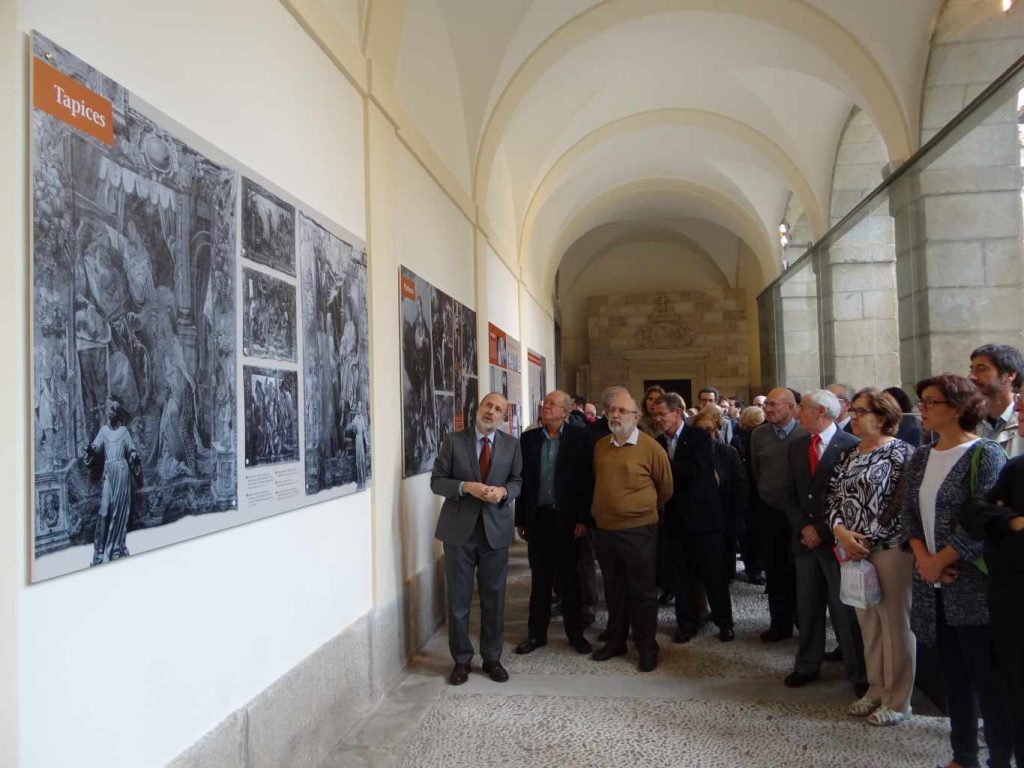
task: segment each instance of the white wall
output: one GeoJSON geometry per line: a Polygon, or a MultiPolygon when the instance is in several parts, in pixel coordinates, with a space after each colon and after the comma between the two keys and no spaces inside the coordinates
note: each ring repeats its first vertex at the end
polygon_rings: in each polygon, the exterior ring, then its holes
{"type": "MultiPolygon", "coordinates": [[[[394,249],[396,261],[393,290],[398,295],[397,263],[406,266],[435,286],[469,307],[476,307],[473,227],[404,146],[399,145],[395,157],[394,249]]],[[[440,547],[432,537],[441,500],[429,490],[429,473],[402,480],[401,489],[401,536],[405,576],[409,577],[430,566],[440,553],[440,547]]],[[[386,343],[393,343],[395,404],[400,402],[399,350],[400,334],[396,305],[393,328],[386,343]]],[[[482,354],[486,355],[486,336],[477,342],[482,354]]],[[[395,431],[395,439],[400,442],[400,431],[395,431]]]]}
{"type": "MultiPolygon", "coordinates": [[[[34,586],[20,585],[18,599],[20,757],[23,768],[148,766],[164,764],[371,607],[370,494],[363,493],[233,529],[34,586]]],[[[4,78],[26,84],[27,34],[34,27],[129,88],[142,99],[363,238],[365,234],[362,100],[277,0],[179,0],[173,6],[149,0],[128,3],[115,0],[27,0],[19,6],[17,25],[22,37],[17,72],[3,71],[4,78]]],[[[27,356],[25,267],[28,251],[22,228],[0,295],[6,328],[20,341],[18,352],[8,357],[8,380],[24,383],[27,356]]],[[[17,500],[18,542],[27,542],[28,507],[24,458],[19,450],[5,467],[5,490],[17,500]]],[[[25,389],[20,389],[19,411],[4,410],[0,424],[7,435],[25,435],[25,389]]],[[[23,178],[2,178],[15,188],[22,222],[25,209],[23,178]]],[[[21,92],[15,125],[26,125],[27,94],[21,92]]],[[[28,156],[23,128],[19,128],[19,157],[28,156]]],[[[24,546],[19,571],[26,573],[24,546]]]]}
{"type": "MultiPolygon", "coordinates": [[[[10,364],[24,359],[25,351],[22,339],[26,316],[22,306],[10,296],[24,296],[26,271],[23,247],[24,223],[16,212],[22,202],[20,197],[23,186],[10,181],[19,178],[26,163],[18,139],[23,121],[8,119],[0,122],[0,235],[0,263],[6,276],[0,291],[0,325],[7,331],[0,335],[0,356],[10,364]]],[[[18,720],[18,631],[18,591],[23,579],[24,503],[6,503],[0,512],[0,766],[16,766],[19,747],[18,720]]],[[[17,105],[21,103],[20,78],[16,77],[21,50],[16,41],[17,0],[0,0],[0,114],[17,115],[17,105]]],[[[25,434],[25,378],[9,370],[0,380],[0,423],[10,436],[25,434]]],[[[8,439],[0,443],[0,487],[4,488],[8,499],[25,499],[24,439],[8,439]]]]}
{"type": "MultiPolygon", "coordinates": [[[[517,279],[489,244],[485,248],[486,262],[486,306],[487,320],[522,342],[522,333],[520,325],[519,290],[517,279]]],[[[487,360],[483,360],[480,364],[485,365],[487,360]]]]}
{"type": "MultiPolygon", "coordinates": [[[[530,393],[528,370],[527,350],[532,350],[546,358],[546,389],[551,392],[556,386],[557,374],[555,370],[554,323],[550,314],[529,293],[523,284],[520,289],[522,299],[523,315],[522,321],[523,334],[523,365],[524,403],[529,403],[537,394],[541,399],[545,393],[530,393]]],[[[531,412],[530,417],[535,417],[531,412]]]]}

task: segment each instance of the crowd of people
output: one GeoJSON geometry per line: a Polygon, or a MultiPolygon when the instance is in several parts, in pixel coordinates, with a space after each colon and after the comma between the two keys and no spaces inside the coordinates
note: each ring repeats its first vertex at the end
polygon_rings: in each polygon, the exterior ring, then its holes
{"type": "Polygon", "coordinates": [[[813,683],[826,661],[840,662],[853,691],[847,713],[876,726],[895,726],[910,715],[918,645],[936,648],[950,724],[951,768],[979,765],[978,723],[981,719],[990,766],[1024,765],[1024,436],[1023,358],[1016,348],[992,344],[971,353],[967,377],[948,373],[922,379],[915,386],[917,410],[904,390],[839,385],[802,393],[780,386],[746,404],[708,387],[698,393],[699,408],[689,409],[681,394],[650,386],[639,404],[625,387],[610,387],[602,396],[603,415],[585,399],[554,390],[543,398],[538,424],[517,439],[499,429],[509,404],[499,392],[484,396],[474,426],[444,439],[432,473],[432,491],[445,498],[435,534],[444,544],[452,685],[467,681],[475,651],[468,630],[473,580],[479,587],[483,672],[498,683],[509,679],[501,662],[508,549],[516,531],[527,543],[532,578],[527,633],[514,652],[526,655],[546,645],[555,593],[571,649],[600,662],[625,654],[630,637],[645,673],[658,667],[658,605],[675,602],[674,643],[689,643],[710,620],[721,643],[736,639],[729,584],[742,560],[744,577],[767,592],[767,616],[759,641],[773,643],[799,635],[792,670],[781,682],[792,689],[813,683]],[[595,650],[585,635],[598,605],[597,566],[602,574],[608,619],[595,650]],[[838,647],[826,652],[827,622],[831,622],[838,647]],[[878,586],[863,591],[865,571],[878,586]]]}

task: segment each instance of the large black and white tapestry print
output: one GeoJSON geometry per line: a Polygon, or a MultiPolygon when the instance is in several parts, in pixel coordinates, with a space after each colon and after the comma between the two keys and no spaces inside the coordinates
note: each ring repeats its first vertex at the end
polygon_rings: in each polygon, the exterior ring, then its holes
{"type": "Polygon", "coordinates": [[[440,442],[451,432],[460,430],[474,423],[478,394],[476,328],[476,313],[402,266],[400,279],[402,336],[403,448],[403,476],[407,477],[431,471],[440,442]]]}
{"type": "MultiPolygon", "coordinates": [[[[35,502],[33,580],[132,555],[129,532],[168,526],[185,516],[222,512],[236,508],[236,416],[235,250],[237,174],[211,161],[132,107],[127,90],[39,35],[33,35],[33,55],[113,102],[114,138],[112,147],[35,108],[31,114],[33,220],[33,447],[35,502]]],[[[146,549],[186,537],[173,529],[146,549]]]]}
{"type": "Polygon", "coordinates": [[[295,277],[295,207],[288,203],[248,178],[242,177],[242,255],[250,259],[295,277]]]}
{"type": "Polygon", "coordinates": [[[244,405],[246,434],[245,457],[246,467],[299,461],[299,424],[298,377],[295,371],[282,370],[245,366],[243,370],[244,405]]]}
{"type": "Polygon", "coordinates": [[[296,324],[296,290],[294,286],[253,269],[243,269],[243,353],[248,356],[296,362],[297,337],[296,324]]]}
{"type": "Polygon", "coordinates": [[[305,414],[305,487],[308,496],[331,489],[341,493],[365,489],[370,479],[370,454],[367,274],[366,254],[328,231],[306,216],[299,215],[299,249],[303,298],[303,354],[305,414]]]}

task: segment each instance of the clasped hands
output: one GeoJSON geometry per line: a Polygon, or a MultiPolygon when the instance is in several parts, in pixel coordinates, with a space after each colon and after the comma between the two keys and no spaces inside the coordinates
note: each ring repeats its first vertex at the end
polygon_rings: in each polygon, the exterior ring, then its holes
{"type": "Polygon", "coordinates": [[[956,564],[946,565],[939,556],[925,553],[916,556],[916,568],[922,580],[930,584],[951,584],[958,577],[958,568],[956,564]]]}
{"type": "Polygon", "coordinates": [[[470,481],[463,484],[463,492],[471,495],[480,500],[489,503],[499,503],[506,497],[508,492],[506,487],[500,486],[493,486],[478,482],[470,481]]]}
{"type": "Polygon", "coordinates": [[[869,538],[867,535],[851,530],[840,524],[834,528],[834,534],[837,541],[842,547],[844,551],[851,560],[860,560],[866,558],[870,553],[869,538]]]}

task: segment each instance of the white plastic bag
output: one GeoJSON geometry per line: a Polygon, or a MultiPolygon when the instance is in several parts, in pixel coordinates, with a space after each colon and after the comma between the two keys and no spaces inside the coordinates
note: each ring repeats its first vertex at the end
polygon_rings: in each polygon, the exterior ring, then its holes
{"type": "Polygon", "coordinates": [[[881,598],[881,592],[877,572],[874,566],[869,561],[865,560],[847,560],[841,563],[840,569],[841,573],[840,599],[844,604],[857,608],[865,609],[879,603],[881,598]]]}

